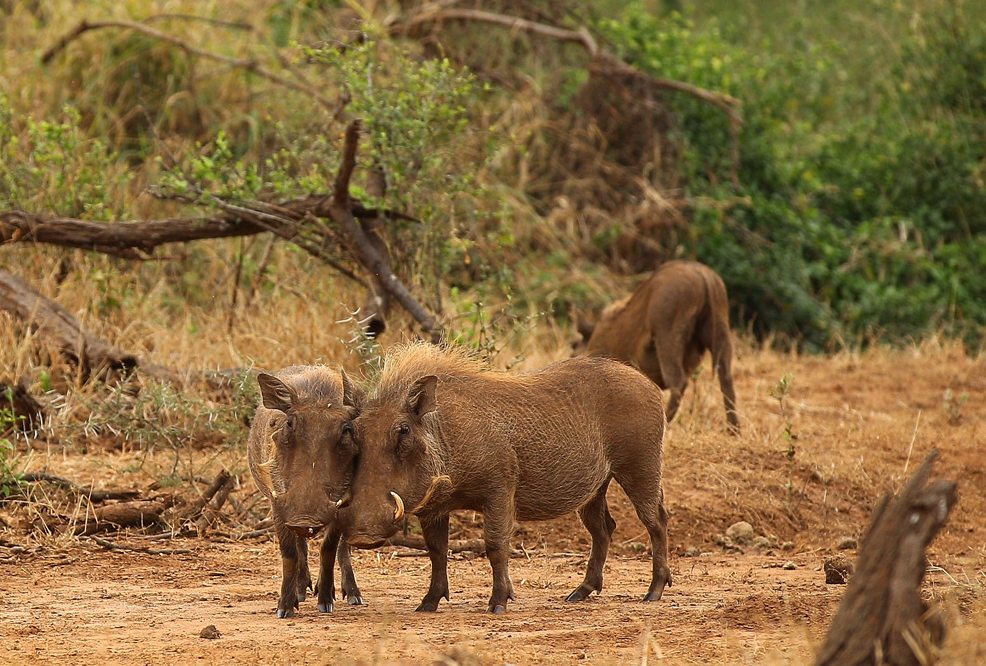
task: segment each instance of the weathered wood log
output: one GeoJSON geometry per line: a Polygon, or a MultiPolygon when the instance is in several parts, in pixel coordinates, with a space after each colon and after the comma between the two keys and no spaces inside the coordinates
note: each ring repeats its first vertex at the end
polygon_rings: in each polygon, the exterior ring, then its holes
{"type": "Polygon", "coordinates": [[[68,490],[78,496],[86,497],[91,503],[99,503],[108,500],[129,500],[137,497],[140,493],[135,490],[97,490],[80,485],[68,479],[55,475],[42,472],[27,472],[20,477],[21,481],[27,483],[37,483],[44,482],[51,483],[68,490]]]}
{"type": "MultiPolygon", "coordinates": [[[[484,539],[461,539],[459,540],[450,540],[448,550],[452,553],[472,552],[481,555],[486,554],[486,547],[484,539]]],[[[414,534],[399,534],[390,538],[386,541],[386,545],[404,547],[423,551],[427,551],[427,547],[422,536],[414,534]]]]}
{"type": "Polygon", "coordinates": [[[74,529],[75,535],[91,535],[96,533],[128,527],[134,527],[138,528],[160,524],[162,512],[167,508],[164,503],[154,500],[136,500],[109,504],[94,509],[94,517],[77,524],[74,529]]]}
{"type": "Polygon", "coordinates": [[[111,371],[129,375],[139,365],[144,373],[152,377],[176,383],[182,382],[173,371],[163,366],[141,361],[136,355],[124,351],[102,340],[83,327],[74,315],[30,286],[20,277],[0,271],[0,309],[5,310],[55,343],[64,355],[81,368],[84,376],[104,376],[111,371]]]}
{"type": "MultiPolygon", "coordinates": [[[[30,286],[20,277],[0,271],[0,310],[6,311],[54,343],[69,361],[79,365],[84,379],[93,376],[107,378],[112,374],[127,376],[139,368],[142,375],[180,387],[198,384],[207,389],[219,392],[231,389],[242,375],[257,372],[253,370],[228,370],[181,373],[124,351],[102,340],[83,327],[74,315],[30,286]]],[[[3,385],[0,383],[0,407],[3,406],[3,385]]],[[[35,413],[35,419],[42,414],[42,410],[35,413]]],[[[24,409],[28,409],[28,402],[23,402],[24,409]]]]}
{"type": "Polygon", "coordinates": [[[816,666],[927,666],[934,662],[945,631],[944,622],[937,610],[931,610],[921,597],[920,589],[927,565],[925,549],[945,522],[949,512],[957,500],[956,483],[939,480],[928,485],[933,461],[938,455],[937,451],[931,453],[895,499],[886,494],[877,506],[860,548],[856,569],[816,661],[816,666]]]}

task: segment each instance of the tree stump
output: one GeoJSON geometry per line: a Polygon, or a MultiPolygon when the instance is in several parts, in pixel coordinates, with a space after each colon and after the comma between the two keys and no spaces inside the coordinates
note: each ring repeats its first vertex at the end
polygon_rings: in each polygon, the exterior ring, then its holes
{"type": "Polygon", "coordinates": [[[935,661],[945,633],[944,621],[937,609],[930,610],[919,594],[927,566],[925,549],[943,525],[957,498],[956,483],[938,480],[928,485],[932,464],[939,454],[935,450],[926,459],[895,499],[888,493],[879,502],[862,543],[853,576],[816,661],[816,666],[927,666],[935,661]]]}

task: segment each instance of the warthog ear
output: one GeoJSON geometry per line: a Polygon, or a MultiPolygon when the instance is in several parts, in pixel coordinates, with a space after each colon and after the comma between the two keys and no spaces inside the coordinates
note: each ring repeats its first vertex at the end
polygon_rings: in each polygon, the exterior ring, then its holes
{"type": "Polygon", "coordinates": [[[407,407],[408,411],[420,417],[437,409],[436,391],[436,387],[438,379],[436,375],[428,375],[417,380],[411,387],[408,394],[407,407]]]}
{"type": "Polygon", "coordinates": [[[343,390],[343,404],[357,409],[361,408],[365,394],[361,387],[354,383],[349,377],[344,369],[340,369],[341,373],[343,390]]]}
{"type": "Polygon", "coordinates": [[[588,341],[593,334],[595,325],[588,320],[582,313],[576,313],[576,326],[577,330],[583,337],[583,341],[588,341]]]}
{"type": "Polygon", "coordinates": [[[264,373],[258,374],[258,382],[260,386],[264,407],[274,410],[278,410],[284,412],[291,408],[295,397],[294,391],[286,384],[275,376],[264,373]]]}

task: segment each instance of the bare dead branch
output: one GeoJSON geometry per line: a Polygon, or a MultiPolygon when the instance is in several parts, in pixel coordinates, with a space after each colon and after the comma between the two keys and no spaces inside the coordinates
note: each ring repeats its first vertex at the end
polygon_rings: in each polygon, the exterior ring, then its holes
{"type": "Polygon", "coordinates": [[[20,277],[0,271],[0,310],[6,311],[54,343],[65,357],[78,365],[84,378],[114,374],[121,376],[129,376],[137,369],[148,377],[183,387],[194,381],[201,381],[207,388],[219,391],[226,389],[231,385],[231,378],[228,373],[219,372],[181,373],[124,351],[99,338],[83,327],[74,315],[30,286],[20,277]]]}
{"type": "Polygon", "coordinates": [[[738,186],[739,134],[743,121],[738,109],[741,105],[741,100],[726,94],[712,91],[684,82],[652,76],[632,66],[598,45],[585,26],[573,30],[512,16],[472,9],[458,8],[444,8],[437,2],[423,6],[409,16],[392,20],[387,27],[391,34],[402,34],[414,26],[426,23],[440,24],[445,21],[468,21],[488,23],[508,28],[513,32],[522,31],[543,37],[579,44],[584,47],[593,61],[593,65],[604,72],[608,71],[637,78],[655,87],[687,94],[714,105],[724,112],[729,122],[731,138],[731,181],[738,186]]]}
{"type": "Polygon", "coordinates": [[[333,197],[328,210],[329,216],[343,230],[351,245],[350,250],[364,268],[374,276],[375,282],[395,298],[436,342],[442,337],[442,329],[438,322],[414,297],[403,283],[397,278],[387,260],[377,249],[362,227],[356,220],[348,205],[348,193],[349,181],[355,166],[355,159],[361,125],[357,118],[347,128],[342,160],[335,184],[333,197]]]}
{"type": "Polygon", "coordinates": [[[108,28],[120,28],[132,30],[171,44],[190,54],[224,63],[230,66],[246,70],[279,85],[308,95],[335,116],[340,106],[338,102],[333,102],[322,95],[311,85],[291,80],[277,74],[264,67],[255,60],[235,58],[210,52],[192,45],[178,38],[150,27],[142,23],[130,21],[98,21],[90,22],[84,19],[71,30],[57,40],[55,44],[45,51],[41,58],[42,63],[47,64],[73,41],[89,31],[108,28]]]}
{"type": "Polygon", "coordinates": [[[169,555],[186,554],[192,551],[188,549],[155,549],[144,546],[134,546],[124,545],[92,535],[87,536],[99,545],[109,550],[128,551],[140,552],[152,555],[169,555]]]}

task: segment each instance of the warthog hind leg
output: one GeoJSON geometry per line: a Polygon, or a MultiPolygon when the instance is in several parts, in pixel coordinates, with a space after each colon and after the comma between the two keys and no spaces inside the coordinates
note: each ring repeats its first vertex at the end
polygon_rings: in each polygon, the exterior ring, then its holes
{"type": "Polygon", "coordinates": [[[423,534],[431,563],[431,579],[428,591],[415,611],[432,612],[437,610],[441,598],[449,599],[449,593],[447,573],[449,526],[449,516],[446,514],[436,519],[420,519],[423,534]]]}
{"type": "Polygon", "coordinates": [[[603,575],[603,568],[616,524],[609,511],[606,499],[606,494],[610,482],[608,479],[600,488],[594,497],[579,510],[580,518],[592,537],[592,544],[585,579],[565,600],[570,601],[580,601],[585,599],[593,592],[598,592],[602,591],[603,575]]]}
{"type": "Polygon", "coordinates": [[[668,537],[667,533],[668,515],[663,504],[663,491],[659,485],[656,491],[649,478],[640,479],[633,477],[623,479],[617,477],[634,507],[638,516],[650,535],[652,548],[653,568],[652,581],[648,591],[644,598],[645,601],[656,601],[660,599],[666,586],[671,586],[672,581],[671,573],[667,562],[668,554],[668,537]]]}

